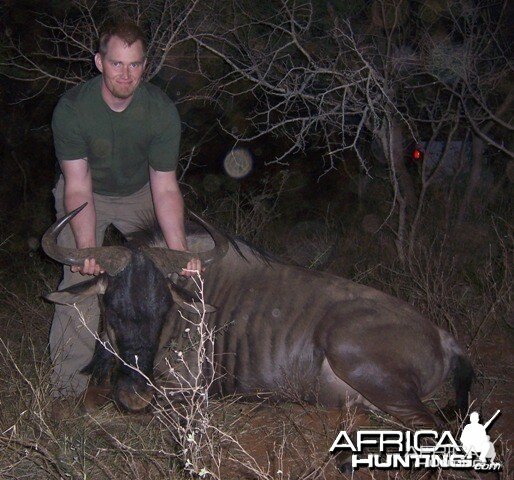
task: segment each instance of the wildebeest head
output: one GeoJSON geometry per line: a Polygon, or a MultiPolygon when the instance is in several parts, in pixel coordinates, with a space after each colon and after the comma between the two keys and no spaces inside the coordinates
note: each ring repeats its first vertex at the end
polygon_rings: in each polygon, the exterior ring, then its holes
{"type": "MultiPolygon", "coordinates": [[[[94,257],[107,273],[66,289],[49,294],[46,298],[55,303],[74,305],[89,296],[98,295],[101,299],[102,319],[106,335],[100,340],[109,342],[117,355],[112,355],[98,341],[92,362],[84,369],[84,373],[92,373],[95,369],[98,377],[107,377],[113,369],[115,373],[110,379],[115,400],[120,405],[130,411],[138,411],[146,407],[152,398],[152,390],[149,384],[153,379],[154,360],[158,349],[163,328],[175,303],[188,310],[201,311],[203,307],[192,300],[192,295],[176,287],[169,279],[170,274],[180,271],[193,256],[201,259],[203,266],[220,259],[226,254],[228,247],[227,239],[194,214],[195,219],[208,230],[215,242],[214,248],[206,252],[192,253],[153,247],[141,244],[80,249],[65,248],[57,245],[57,236],[68,223],[86,205],[82,205],[49,228],[42,238],[42,245],[46,254],[61,263],[68,265],[82,265],[84,259],[94,257]]],[[[212,307],[205,305],[206,311],[212,311],[212,307]]]]}

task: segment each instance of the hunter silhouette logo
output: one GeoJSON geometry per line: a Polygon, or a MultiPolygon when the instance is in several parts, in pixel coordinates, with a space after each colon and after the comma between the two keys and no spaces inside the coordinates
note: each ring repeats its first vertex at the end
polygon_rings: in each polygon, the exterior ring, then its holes
{"type": "Polygon", "coordinates": [[[500,413],[498,409],[495,414],[483,425],[479,423],[479,416],[478,412],[472,412],[470,415],[470,423],[465,426],[461,435],[460,439],[463,448],[466,453],[467,458],[471,457],[473,453],[479,456],[479,460],[482,462],[488,461],[493,462],[496,455],[494,447],[494,443],[490,441],[490,436],[486,434],[487,429],[500,413]]]}
{"type": "Polygon", "coordinates": [[[371,469],[426,468],[457,469],[473,469],[477,471],[498,471],[502,469],[502,465],[498,462],[494,462],[496,455],[494,445],[486,431],[501,413],[499,409],[483,426],[479,421],[479,415],[476,411],[471,413],[469,422],[463,429],[458,442],[450,431],[422,430],[412,431],[390,430],[360,430],[354,433],[352,440],[347,432],[341,431],[330,448],[331,454],[346,450],[352,453],[351,462],[352,468],[356,469],[364,467],[371,469]]]}

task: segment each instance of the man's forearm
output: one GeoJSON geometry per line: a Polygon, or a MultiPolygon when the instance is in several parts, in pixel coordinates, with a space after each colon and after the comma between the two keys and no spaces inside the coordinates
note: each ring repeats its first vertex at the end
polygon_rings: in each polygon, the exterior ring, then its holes
{"type": "MultiPolygon", "coordinates": [[[[156,216],[167,244],[169,248],[176,250],[187,250],[187,243],[184,226],[184,204],[179,185],[177,180],[175,171],[167,172],[159,172],[150,167],[150,180],[156,216]]],[[[203,270],[200,258],[192,257],[183,268],[181,275],[190,276],[197,274],[203,270]]]]}
{"type": "Polygon", "coordinates": [[[176,250],[187,250],[187,243],[184,228],[184,203],[180,191],[167,191],[154,194],[154,201],[156,216],[167,244],[169,248],[176,250]]]}
{"type": "MultiPolygon", "coordinates": [[[[71,222],[71,226],[76,242],[78,248],[96,247],[96,217],[92,186],[92,178],[87,159],[79,159],[62,162],[61,165],[65,181],[64,190],[64,206],[66,211],[69,212],[77,208],[87,201],[87,205],[71,222]]],[[[94,258],[86,258],[82,266],[78,265],[71,266],[71,272],[79,272],[84,275],[99,275],[104,271],[101,265],[97,263],[94,258]]]]}
{"type": "Polygon", "coordinates": [[[88,184],[88,179],[82,182],[77,182],[73,179],[65,180],[64,193],[64,205],[67,213],[77,208],[87,201],[87,205],[76,218],[72,219],[71,226],[78,248],[96,247],[96,237],[95,233],[96,223],[96,215],[94,206],[94,202],[91,185],[88,184]]]}

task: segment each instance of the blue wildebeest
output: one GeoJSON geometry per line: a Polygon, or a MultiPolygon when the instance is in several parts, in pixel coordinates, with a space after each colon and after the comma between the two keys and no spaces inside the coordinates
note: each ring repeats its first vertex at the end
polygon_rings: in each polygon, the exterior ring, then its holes
{"type": "MultiPolygon", "coordinates": [[[[215,381],[212,387],[215,393],[253,395],[263,392],[278,400],[293,397],[328,407],[338,407],[348,401],[387,412],[408,425],[433,425],[440,422],[421,401],[433,393],[453,373],[458,409],[466,412],[473,371],[469,361],[451,334],[430,322],[407,303],[377,290],[336,276],[283,263],[243,242],[228,237],[200,218],[194,217],[205,229],[187,237],[190,247],[205,263],[203,298],[217,310],[206,315],[206,321],[216,333],[213,346],[215,381]]],[[[85,257],[95,257],[107,273],[66,290],[49,294],[48,299],[55,302],[72,304],[89,295],[102,296],[104,331],[123,363],[117,359],[98,344],[92,361],[85,371],[102,380],[110,377],[114,399],[127,410],[138,411],[148,404],[153,395],[146,379],[125,364],[134,365],[136,357],[139,369],[151,380],[159,349],[171,340],[180,343],[188,323],[178,310],[191,300],[190,285],[183,289],[169,279],[171,273],[180,271],[193,254],[168,250],[159,232],[140,233],[124,246],[80,250],[64,249],[56,245],[57,235],[80,208],[54,224],[43,236],[43,248],[49,256],[66,265],[82,264],[85,257]]]]}

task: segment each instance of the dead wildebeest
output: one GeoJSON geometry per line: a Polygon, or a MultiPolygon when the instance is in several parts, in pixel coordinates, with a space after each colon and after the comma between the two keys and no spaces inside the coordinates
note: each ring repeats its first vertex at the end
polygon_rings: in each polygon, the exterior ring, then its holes
{"type": "MultiPolygon", "coordinates": [[[[457,406],[460,412],[466,412],[473,373],[471,365],[451,334],[430,322],[407,303],[384,293],[339,277],[283,263],[241,241],[231,239],[197,216],[197,220],[207,231],[188,236],[189,246],[205,263],[203,298],[217,310],[205,316],[207,323],[216,333],[213,349],[216,382],[212,386],[213,393],[251,395],[266,392],[278,400],[293,396],[304,401],[337,408],[348,401],[383,410],[408,425],[432,426],[440,422],[421,401],[433,393],[453,372],[457,406]]],[[[139,411],[150,401],[151,395],[147,380],[123,363],[135,365],[151,380],[158,349],[172,340],[179,345],[189,324],[178,311],[191,297],[183,292],[193,289],[191,280],[184,291],[169,280],[170,274],[180,271],[192,254],[168,250],[159,232],[140,233],[139,238],[121,247],[104,247],[82,250],[63,249],[56,245],[56,236],[79,211],[80,207],[55,224],[43,236],[43,248],[49,256],[66,265],[82,264],[84,258],[94,256],[108,273],[66,290],[49,294],[49,300],[61,303],[74,303],[89,295],[101,295],[104,315],[103,323],[109,339],[123,362],[118,361],[100,345],[86,371],[100,378],[107,378],[113,369],[112,387],[115,400],[130,411],[139,411]]]]}

